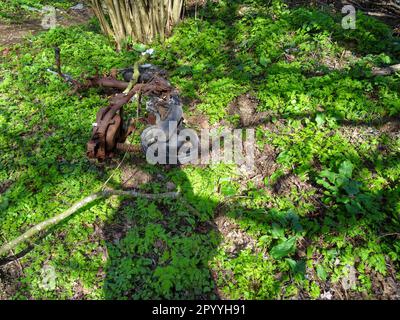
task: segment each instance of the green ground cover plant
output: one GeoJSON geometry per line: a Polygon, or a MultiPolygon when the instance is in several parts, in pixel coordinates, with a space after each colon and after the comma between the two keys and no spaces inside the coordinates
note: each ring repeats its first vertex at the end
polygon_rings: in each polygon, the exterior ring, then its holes
{"type": "Polygon", "coordinates": [[[38,10],[42,10],[44,6],[52,6],[59,9],[67,9],[74,5],[74,1],[66,0],[8,0],[4,0],[0,2],[0,22],[10,23],[14,23],[18,22],[21,23],[25,20],[34,19],[38,19],[38,10]]]}
{"type": "MultiPolygon", "coordinates": [[[[76,78],[132,65],[141,54],[134,50],[116,52],[114,44],[100,33],[97,24],[54,29],[31,37],[29,42],[15,45],[0,58],[0,244],[12,239],[31,226],[67,209],[70,205],[102,187],[111,174],[108,186],[120,188],[125,179],[125,165],[133,165],[153,179],[136,187],[143,192],[164,192],[171,181],[197,213],[178,201],[112,198],[95,202],[54,229],[15,251],[31,250],[19,260],[22,267],[15,278],[10,266],[0,268],[0,298],[27,299],[194,299],[202,298],[259,299],[319,299],[329,293],[335,298],[398,298],[400,250],[400,138],[399,134],[400,92],[399,74],[381,77],[372,76],[371,69],[400,62],[400,42],[383,22],[359,13],[356,30],[342,30],[340,15],[309,8],[289,8],[281,2],[243,1],[210,2],[196,17],[186,17],[164,43],[153,43],[155,53],[150,62],[165,68],[184,100],[186,117],[205,117],[210,126],[238,127],[237,121],[228,110],[237,97],[249,92],[259,101],[254,112],[269,112],[270,121],[255,125],[258,153],[270,159],[267,170],[256,163],[256,179],[246,178],[235,165],[187,166],[171,169],[147,164],[131,155],[126,156],[123,166],[117,168],[124,154],[102,164],[89,161],[84,154],[97,109],[107,104],[107,95],[99,89],[91,89],[77,94],[61,79],[47,70],[54,67],[54,46],[61,48],[63,71],[76,78]],[[44,282],[46,265],[55,269],[56,282],[49,286],[44,282]],[[232,229],[246,241],[232,237],[232,229]]],[[[138,136],[131,136],[130,142],[138,141],[138,136]]]]}

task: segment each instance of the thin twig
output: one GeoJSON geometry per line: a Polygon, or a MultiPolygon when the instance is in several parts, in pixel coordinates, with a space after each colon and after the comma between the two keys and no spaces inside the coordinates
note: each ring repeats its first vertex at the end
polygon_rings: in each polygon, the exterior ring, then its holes
{"type": "Polygon", "coordinates": [[[372,74],[375,76],[382,76],[391,75],[397,72],[400,72],[400,64],[395,64],[397,65],[394,65],[382,68],[376,68],[372,70],[372,74]]]}
{"type": "Polygon", "coordinates": [[[380,238],[388,236],[400,236],[400,233],[385,233],[387,234],[383,234],[379,236],[377,237],[380,238]]]}
{"type": "Polygon", "coordinates": [[[127,153],[125,152],[123,157],[119,164],[118,165],[113,171],[113,172],[105,182],[102,187],[101,190],[105,190],[105,188],[110,179],[113,177],[116,171],[116,169],[117,171],[125,159],[127,153]]]}
{"type": "Polygon", "coordinates": [[[111,190],[104,190],[94,193],[80,201],[76,203],[68,209],[60,214],[57,215],[34,226],[20,236],[13,240],[3,245],[0,249],[0,256],[12,250],[21,243],[25,242],[31,238],[38,233],[61,222],[76,212],[83,207],[92,202],[100,198],[106,198],[114,195],[119,196],[138,197],[155,200],[159,199],[168,198],[176,199],[180,193],[176,192],[171,192],[156,194],[146,194],[133,191],[111,190]]]}

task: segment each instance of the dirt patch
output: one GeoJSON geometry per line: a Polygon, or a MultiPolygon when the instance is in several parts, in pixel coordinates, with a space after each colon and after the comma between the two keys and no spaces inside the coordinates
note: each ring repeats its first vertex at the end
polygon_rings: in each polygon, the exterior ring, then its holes
{"type": "Polygon", "coordinates": [[[57,25],[66,27],[74,25],[83,24],[89,21],[94,15],[94,14],[90,7],[86,6],[85,6],[81,9],[73,9],[71,8],[65,11],[61,10],[57,10],[57,25]]]}
{"type": "MultiPolygon", "coordinates": [[[[355,125],[348,125],[342,126],[339,130],[340,135],[347,139],[350,143],[356,147],[358,147],[362,144],[371,141],[382,138],[385,136],[389,138],[391,144],[399,139],[400,139],[400,120],[389,120],[382,124],[370,125],[359,126],[355,125]]],[[[385,144],[379,143],[376,151],[380,153],[384,154],[388,152],[390,148],[385,144]]]]}
{"type": "Polygon", "coordinates": [[[195,114],[185,117],[185,124],[189,125],[187,126],[189,127],[198,130],[205,129],[209,129],[210,127],[208,116],[201,114],[195,114]]]}
{"type": "Polygon", "coordinates": [[[238,255],[242,250],[248,249],[255,253],[258,249],[256,240],[249,235],[247,233],[240,229],[239,225],[231,219],[223,215],[216,217],[214,221],[217,229],[223,237],[223,241],[221,245],[224,247],[226,252],[230,255],[234,257],[238,255]]]}
{"type": "Polygon", "coordinates": [[[121,174],[122,188],[125,189],[131,189],[140,187],[140,186],[148,183],[153,180],[152,175],[151,175],[138,167],[134,165],[130,164],[127,164],[122,166],[121,170],[121,174]]]}
{"type": "MultiPolygon", "coordinates": [[[[266,144],[262,150],[256,147],[255,154],[255,168],[249,177],[249,175],[244,174],[245,178],[244,182],[245,184],[250,180],[259,188],[265,188],[264,179],[269,177],[280,167],[276,162],[276,158],[278,154],[276,149],[270,145],[266,144]]],[[[247,171],[243,170],[243,174],[247,171]]]]}
{"type": "Polygon", "coordinates": [[[380,136],[380,132],[377,128],[370,126],[372,127],[366,126],[342,126],[339,130],[340,134],[345,138],[353,145],[359,145],[364,142],[371,139],[372,138],[380,136]]]}
{"type": "Polygon", "coordinates": [[[16,262],[11,262],[6,265],[0,267],[0,300],[5,300],[9,299],[16,293],[20,286],[18,279],[22,276],[20,269],[17,267],[16,262]]]}
{"type": "MultiPolygon", "coordinates": [[[[48,31],[42,27],[42,21],[39,13],[39,18],[25,21],[17,24],[8,24],[0,22],[0,46],[9,46],[23,41],[24,38],[42,31],[48,31]]],[[[92,16],[93,18],[93,12],[89,7],[85,7],[81,10],[69,9],[65,11],[64,10],[56,9],[56,25],[65,27],[87,23],[92,16]]]]}
{"type": "Polygon", "coordinates": [[[14,44],[19,42],[23,40],[23,38],[29,35],[34,34],[44,29],[41,26],[39,21],[28,21],[23,24],[19,25],[10,25],[0,24],[0,46],[6,46],[14,44]]]}
{"type": "Polygon", "coordinates": [[[354,286],[358,283],[358,273],[354,267],[349,267],[349,274],[343,277],[340,282],[332,283],[330,281],[324,282],[319,282],[320,287],[323,288],[320,299],[329,300],[364,300],[368,299],[385,300],[398,300],[400,297],[400,286],[393,275],[389,275],[385,277],[378,273],[372,270],[369,273],[371,281],[371,293],[354,291],[350,288],[350,284],[354,286]]]}
{"type": "MultiPolygon", "coordinates": [[[[126,215],[119,213],[113,222],[109,224],[102,226],[100,238],[106,240],[107,242],[116,244],[125,237],[127,233],[135,224],[133,220],[127,218],[126,215]]],[[[132,206],[133,204],[132,200],[124,200],[121,204],[121,209],[128,206],[132,206]]],[[[105,258],[107,259],[107,253],[105,258]]]]}
{"type": "Polygon", "coordinates": [[[2,194],[12,185],[13,181],[11,180],[5,180],[7,181],[0,182],[0,194],[2,194]]]}
{"type": "MultiPolygon", "coordinates": [[[[396,271],[392,262],[388,258],[386,262],[387,270],[387,276],[382,275],[373,270],[368,266],[365,267],[365,272],[369,277],[371,281],[371,292],[364,291],[360,292],[353,289],[360,286],[359,273],[357,270],[357,265],[354,266],[348,265],[344,268],[347,269],[346,275],[341,276],[340,281],[332,282],[329,278],[325,281],[321,281],[316,273],[316,267],[324,258],[321,253],[314,253],[313,258],[315,267],[311,268],[307,267],[306,272],[306,278],[317,283],[321,290],[321,296],[317,299],[326,300],[366,300],[370,299],[383,300],[398,300],[400,297],[400,285],[396,279],[396,271]]],[[[306,255],[306,249],[311,242],[311,240],[302,239],[304,240],[300,243],[302,254],[299,258],[304,258],[306,255]]],[[[297,298],[306,300],[310,298],[308,293],[301,289],[297,298]]],[[[337,258],[334,264],[336,269],[342,262],[337,258]]],[[[323,238],[320,238],[319,242],[322,247],[323,245],[323,238]]]]}
{"type": "Polygon", "coordinates": [[[372,291],[374,292],[374,296],[378,299],[387,300],[396,300],[400,299],[400,285],[392,275],[385,277],[375,271],[371,271],[372,285],[372,291]]]}
{"type": "Polygon", "coordinates": [[[294,185],[300,193],[303,192],[310,191],[313,187],[309,184],[300,180],[300,178],[296,175],[290,172],[286,174],[285,174],[277,179],[277,180],[272,186],[272,188],[273,192],[279,195],[288,195],[290,194],[293,187],[294,185]]]}
{"type": "Polygon", "coordinates": [[[91,291],[90,291],[85,288],[84,287],[80,281],[78,281],[74,283],[73,288],[74,296],[73,294],[72,300],[85,300],[88,295],[89,295],[91,291]]]}
{"type": "Polygon", "coordinates": [[[248,93],[241,95],[232,101],[229,106],[228,113],[231,115],[238,115],[240,120],[240,126],[245,127],[254,126],[266,121],[269,120],[271,115],[270,112],[257,112],[256,108],[258,107],[259,102],[255,97],[248,93]]]}
{"type": "Polygon", "coordinates": [[[400,137],[400,120],[392,120],[394,121],[389,121],[380,127],[379,130],[381,132],[388,135],[390,138],[395,139],[399,139],[400,137]]]}
{"type": "Polygon", "coordinates": [[[266,144],[265,146],[264,144],[263,150],[257,150],[258,155],[256,159],[256,165],[259,172],[262,176],[263,178],[268,177],[270,177],[276,170],[279,166],[276,162],[276,157],[277,159],[278,154],[277,150],[270,145],[266,144]]]}
{"type": "Polygon", "coordinates": [[[344,50],[341,54],[340,56],[320,56],[319,58],[319,62],[320,64],[325,66],[326,67],[330,70],[342,70],[347,66],[352,63],[356,60],[356,58],[351,51],[347,50],[344,50]]]}

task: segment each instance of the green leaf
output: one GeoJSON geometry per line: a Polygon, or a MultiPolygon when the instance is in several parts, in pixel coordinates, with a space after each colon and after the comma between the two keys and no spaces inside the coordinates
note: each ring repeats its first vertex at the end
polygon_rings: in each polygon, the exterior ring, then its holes
{"type": "Polygon", "coordinates": [[[319,278],[323,281],[325,281],[327,278],[327,274],[325,270],[321,265],[317,265],[316,267],[316,271],[319,278]]]}
{"type": "Polygon", "coordinates": [[[132,46],[134,50],[140,52],[144,52],[146,50],[146,46],[143,44],[137,43],[132,46]]]}
{"type": "Polygon", "coordinates": [[[356,181],[352,180],[351,180],[346,184],[345,184],[343,188],[347,193],[349,195],[355,195],[359,193],[359,187],[360,183],[356,181]]]}
{"type": "Polygon", "coordinates": [[[261,65],[265,67],[266,67],[270,64],[271,60],[267,58],[263,53],[260,57],[260,61],[259,59],[261,65]]]}
{"type": "Polygon", "coordinates": [[[284,230],[281,226],[276,223],[273,223],[272,226],[272,231],[271,229],[272,237],[275,239],[281,239],[285,237],[284,230]]]}
{"type": "Polygon", "coordinates": [[[268,241],[270,237],[269,235],[264,235],[262,236],[258,239],[260,243],[264,243],[268,242],[268,241]]]}
{"type": "Polygon", "coordinates": [[[272,248],[270,253],[273,258],[275,259],[279,259],[286,256],[295,251],[297,237],[293,236],[287,240],[280,243],[272,248]]]}
{"type": "Polygon", "coordinates": [[[325,122],[325,116],[323,114],[319,113],[316,116],[315,120],[318,126],[318,127],[322,127],[325,122]]]}
{"type": "Polygon", "coordinates": [[[340,166],[339,170],[339,174],[345,177],[350,178],[351,178],[353,170],[353,165],[350,161],[346,160],[340,166]]]}
{"type": "Polygon", "coordinates": [[[288,258],[285,259],[292,271],[294,271],[296,267],[296,263],[297,264],[295,260],[288,258]]]}
{"type": "Polygon", "coordinates": [[[306,265],[304,260],[295,261],[295,260],[288,258],[284,259],[286,260],[290,267],[293,273],[296,274],[304,275],[306,271],[306,265]]]}
{"type": "Polygon", "coordinates": [[[337,173],[331,172],[328,170],[323,170],[322,172],[321,170],[320,176],[323,177],[327,178],[330,182],[334,184],[336,180],[337,176],[336,174],[337,173]]]}
{"type": "Polygon", "coordinates": [[[231,183],[222,183],[220,189],[221,194],[225,196],[232,196],[236,195],[237,191],[237,189],[235,185],[231,183]]]}

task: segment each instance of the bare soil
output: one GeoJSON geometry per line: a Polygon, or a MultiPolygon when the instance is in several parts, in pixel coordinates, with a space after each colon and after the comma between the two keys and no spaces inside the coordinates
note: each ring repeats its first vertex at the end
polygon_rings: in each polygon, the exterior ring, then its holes
{"type": "Polygon", "coordinates": [[[245,94],[241,95],[232,101],[228,108],[229,115],[238,115],[240,120],[241,127],[245,127],[254,126],[266,121],[270,119],[270,112],[257,112],[257,107],[259,103],[257,99],[250,93],[245,94]]]}
{"type": "MultiPolygon", "coordinates": [[[[41,18],[27,20],[20,23],[15,23],[8,24],[0,21],[0,47],[6,47],[23,41],[25,37],[47,30],[42,27],[41,22],[41,18]]],[[[90,18],[93,17],[93,13],[91,9],[85,6],[83,10],[75,10],[69,9],[65,11],[57,9],[56,16],[57,26],[63,26],[65,27],[75,25],[83,24],[89,21],[90,18]]]]}

